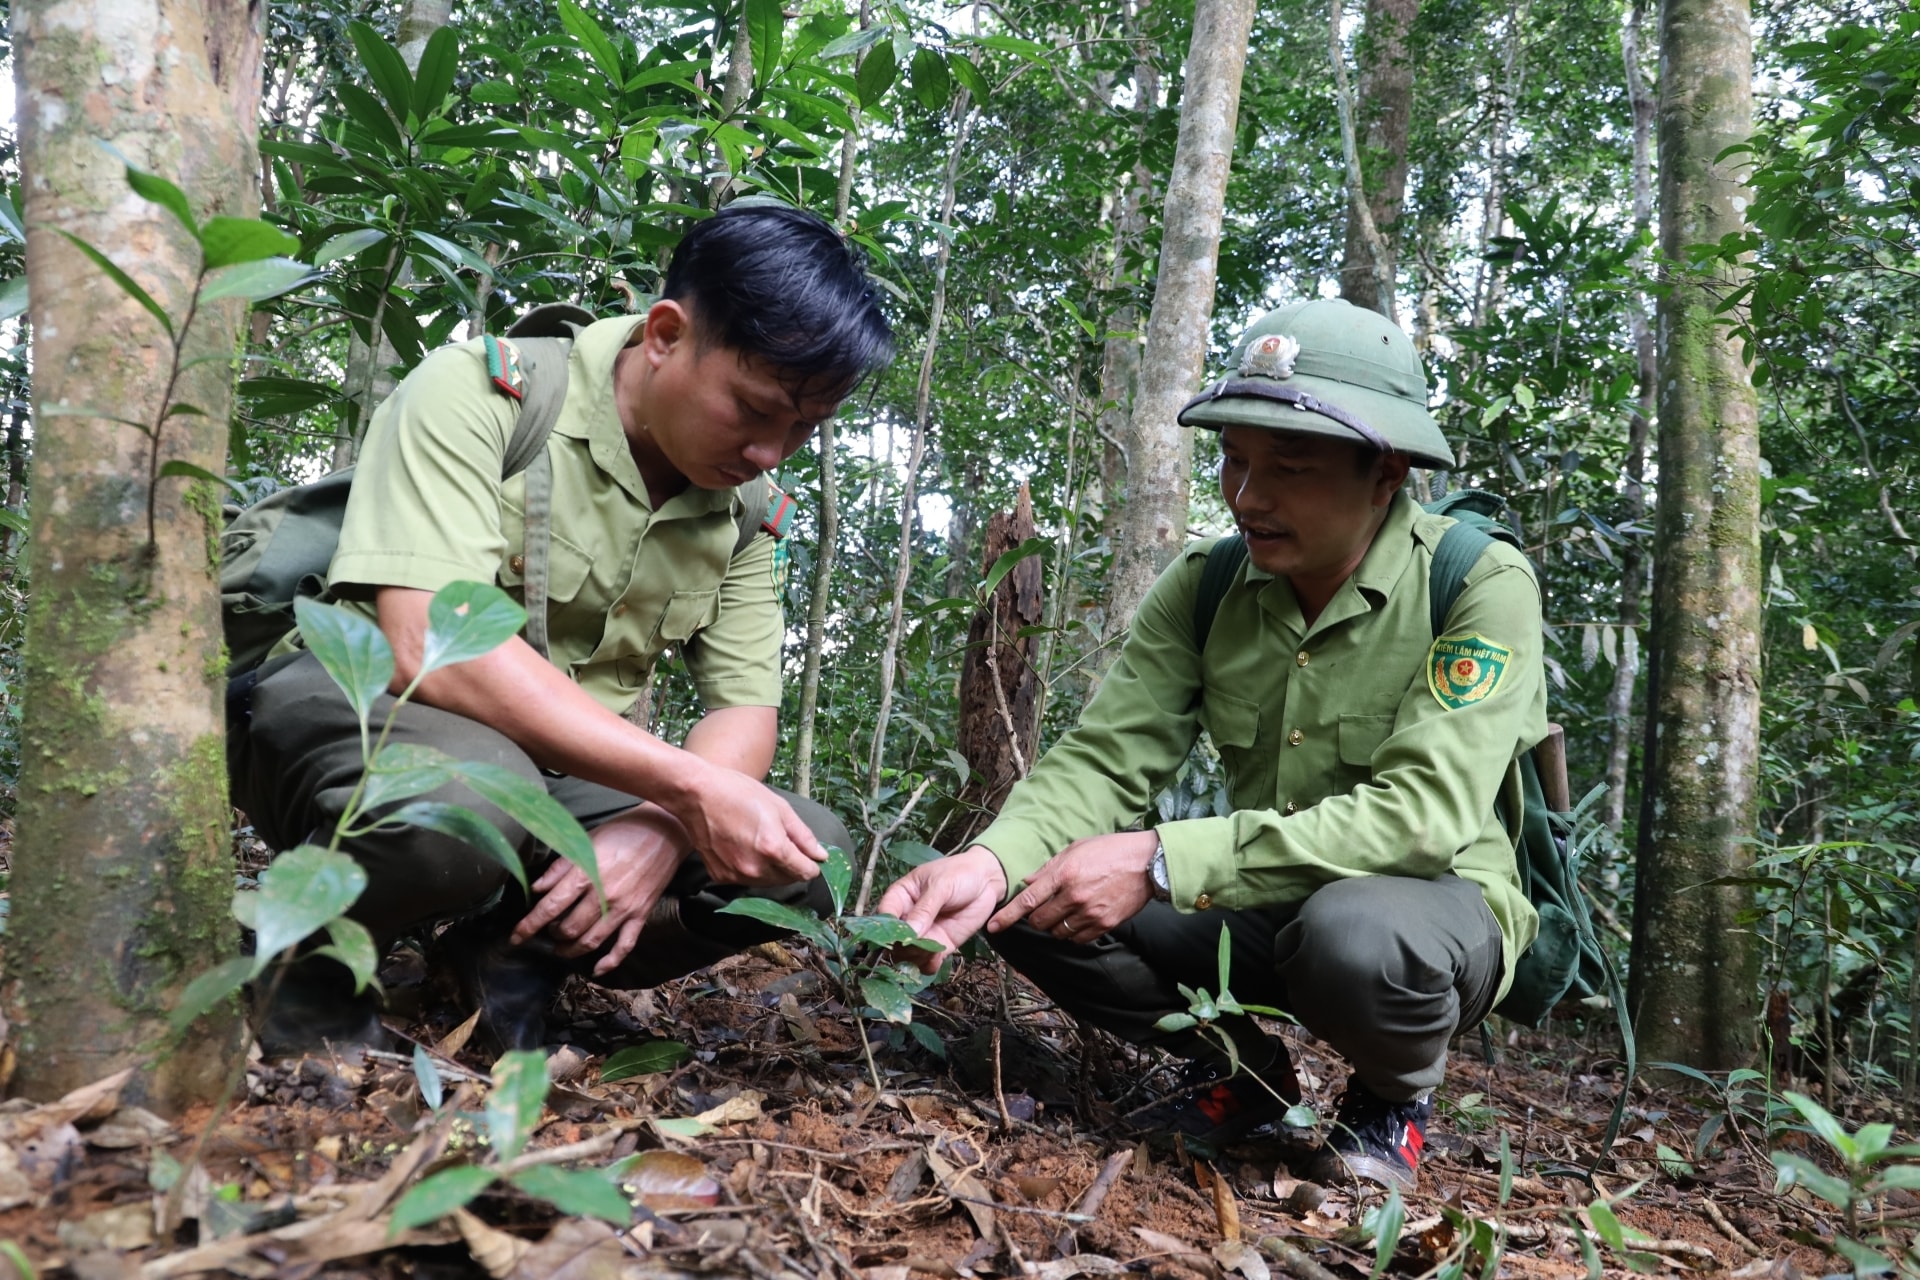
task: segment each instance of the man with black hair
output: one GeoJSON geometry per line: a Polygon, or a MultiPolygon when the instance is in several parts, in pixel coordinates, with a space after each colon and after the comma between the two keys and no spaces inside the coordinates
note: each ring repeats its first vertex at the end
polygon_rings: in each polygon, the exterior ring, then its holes
{"type": "MultiPolygon", "coordinates": [[[[890,359],[893,339],[857,253],[822,219],[788,207],[731,207],[693,227],[675,252],[659,298],[647,311],[585,326],[571,345],[567,397],[545,446],[552,477],[545,615],[548,657],[519,637],[483,657],[432,672],[401,711],[389,742],[427,744],[457,759],[494,761],[540,783],[590,830],[607,896],[604,912],[582,873],[558,860],[537,872],[529,904],[501,866],[468,843],[420,827],[369,833],[342,844],[368,873],[368,887],[350,913],[381,943],[457,918],[443,948],[503,1048],[539,1045],[548,1001],[567,971],[590,972],[609,985],[649,987],[776,935],[770,928],[717,910],[743,891],[797,901],[817,895],[824,848],[851,840],[825,808],[763,785],[776,747],[783,623],[772,526],[741,546],[742,490],[797,450],[865,377],[890,359]],[[680,652],[706,710],[680,747],[664,742],[627,719],[665,650],[680,652]]],[[[494,582],[518,597],[526,583],[526,477],[502,479],[503,457],[520,411],[511,349],[491,367],[481,341],[432,352],[376,412],[362,451],[328,585],[334,596],[374,617],[396,651],[395,692],[418,673],[431,595],[456,580],[494,582]]],[[[316,659],[292,647],[263,665],[229,728],[233,797],[274,849],[329,834],[363,771],[356,715],[316,659]]],[[[286,974],[258,1029],[264,1050],[276,1053],[379,1038],[378,1007],[333,960],[309,955],[286,974]]],[[[525,854],[533,849],[525,830],[458,785],[434,796],[477,810],[525,854]]]]}

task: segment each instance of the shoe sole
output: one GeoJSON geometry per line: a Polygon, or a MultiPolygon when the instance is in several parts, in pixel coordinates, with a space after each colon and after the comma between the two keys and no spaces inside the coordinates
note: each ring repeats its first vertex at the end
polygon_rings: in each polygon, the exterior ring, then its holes
{"type": "Polygon", "coordinates": [[[1417,1188],[1418,1174],[1394,1162],[1377,1157],[1360,1154],[1352,1155],[1324,1150],[1308,1169],[1309,1180],[1327,1184],[1351,1183],[1358,1181],[1367,1181],[1408,1194],[1417,1188]]]}

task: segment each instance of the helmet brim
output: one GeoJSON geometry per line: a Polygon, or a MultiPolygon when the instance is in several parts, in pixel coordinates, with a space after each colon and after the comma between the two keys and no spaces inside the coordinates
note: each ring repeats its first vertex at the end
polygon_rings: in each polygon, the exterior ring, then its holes
{"type": "MultiPolygon", "coordinates": [[[[1285,383],[1356,417],[1379,434],[1393,450],[1406,453],[1415,464],[1436,469],[1452,469],[1456,464],[1447,440],[1429,412],[1407,399],[1336,380],[1295,374],[1285,383]]],[[[1227,426],[1245,426],[1332,438],[1360,445],[1367,443],[1350,428],[1333,419],[1306,409],[1252,395],[1224,395],[1190,403],[1178,416],[1179,425],[1217,430],[1227,426]]]]}

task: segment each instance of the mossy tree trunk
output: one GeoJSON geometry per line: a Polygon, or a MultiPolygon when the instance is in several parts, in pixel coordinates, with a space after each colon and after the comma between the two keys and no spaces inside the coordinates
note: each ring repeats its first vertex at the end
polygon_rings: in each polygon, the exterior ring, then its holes
{"type": "Polygon", "coordinates": [[[1242,79],[1254,9],[1253,0],[1198,0],[1183,81],[1177,143],[1162,214],[1163,231],[1153,300],[1126,444],[1127,489],[1120,538],[1109,580],[1110,628],[1130,619],[1149,586],[1186,541],[1192,450],[1191,433],[1175,424],[1178,410],[1198,389],[1209,340],[1226,185],[1232,157],[1242,79]]]}
{"type": "Polygon", "coordinates": [[[1686,248],[1744,230],[1746,195],[1738,179],[1739,157],[1715,158],[1751,133],[1751,23],[1747,0],[1664,0],[1660,17],[1661,65],[1658,93],[1660,251],[1673,278],[1658,302],[1658,481],[1647,785],[1639,834],[1632,995],[1642,1059],[1674,1061],[1705,1069],[1731,1069],[1750,1059],[1758,1019],[1755,938],[1737,916],[1753,902],[1750,890],[1708,882],[1744,871],[1751,862],[1759,752],[1761,598],[1757,400],[1746,367],[1715,312],[1716,302],[1738,284],[1729,271],[1701,275],[1682,265],[1686,248]]]}
{"type": "Polygon", "coordinates": [[[157,322],[57,232],[66,230],[103,250],[179,322],[188,312],[199,247],[169,212],[134,195],[114,153],[187,191],[197,217],[258,215],[256,133],[261,59],[260,9],[246,0],[121,0],[111,5],[15,0],[12,10],[35,355],[31,583],[7,980],[20,1094],[46,1098],[128,1066],[144,1064],[134,1094],[170,1110],[216,1094],[239,1047],[235,1009],[221,1010],[177,1053],[163,1043],[167,1013],[185,982],[234,953],[237,930],[227,911],[233,883],[224,759],[224,657],[213,555],[221,495],[206,483],[154,476],[155,457],[222,471],[242,302],[203,306],[190,327],[174,399],[205,411],[165,419],[153,454],[147,433],[101,415],[157,422],[175,352],[157,322]]]}

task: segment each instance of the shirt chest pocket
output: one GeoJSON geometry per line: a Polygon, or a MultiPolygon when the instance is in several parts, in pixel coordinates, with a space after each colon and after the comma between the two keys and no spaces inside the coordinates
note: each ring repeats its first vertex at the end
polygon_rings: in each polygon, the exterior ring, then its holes
{"type": "Polygon", "coordinates": [[[670,596],[662,613],[653,638],[655,647],[662,648],[683,643],[717,618],[719,609],[718,589],[676,591],[670,596]]]}
{"type": "Polygon", "coordinates": [[[1338,749],[1341,766],[1361,771],[1370,779],[1373,754],[1393,731],[1396,717],[1392,715],[1341,714],[1338,723],[1338,749]]]}
{"type": "MultiPolygon", "coordinates": [[[[595,559],[588,550],[549,530],[548,538],[547,596],[550,602],[564,604],[574,601],[591,575],[595,559]]],[[[523,598],[527,567],[525,545],[524,517],[519,510],[508,504],[502,507],[502,531],[506,538],[508,553],[501,561],[497,574],[499,585],[523,598]]]]}

